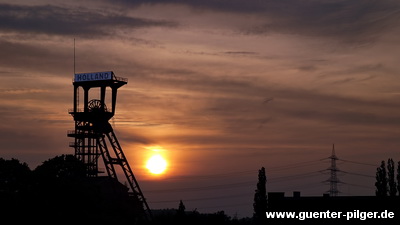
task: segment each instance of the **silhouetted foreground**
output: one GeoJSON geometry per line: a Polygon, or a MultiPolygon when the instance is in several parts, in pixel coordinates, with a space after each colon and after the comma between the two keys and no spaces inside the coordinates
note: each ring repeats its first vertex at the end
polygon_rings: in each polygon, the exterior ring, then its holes
{"type": "Polygon", "coordinates": [[[134,212],[132,200],[128,195],[128,189],[123,185],[115,181],[108,178],[86,178],[84,174],[84,166],[72,156],[66,156],[56,157],[45,162],[31,172],[26,164],[21,164],[16,160],[0,160],[0,193],[2,221],[8,221],[13,224],[32,224],[33,221],[37,224],[131,224],[136,219],[132,212],[134,212]]]}
{"type": "Polygon", "coordinates": [[[258,215],[253,218],[238,219],[227,216],[223,211],[207,214],[202,214],[196,211],[190,212],[185,210],[184,202],[177,203],[178,209],[171,209],[153,210],[153,220],[149,223],[136,216],[141,214],[136,212],[142,207],[133,197],[128,194],[128,188],[124,185],[113,179],[106,177],[87,178],[85,174],[85,166],[72,155],[62,155],[48,160],[31,172],[27,165],[15,159],[7,160],[0,158],[0,208],[1,222],[5,224],[50,224],[54,225],[73,224],[100,225],[104,224],[111,225],[139,224],[158,225],[175,225],[185,224],[196,225],[273,224],[360,224],[364,225],[373,224],[400,224],[400,196],[384,197],[368,196],[346,197],[342,196],[336,197],[323,196],[319,197],[301,197],[299,192],[295,192],[292,197],[285,197],[283,192],[265,193],[266,176],[263,167],[259,172],[259,179],[255,193],[255,201],[254,208],[258,215]],[[363,212],[382,212],[386,210],[394,213],[394,219],[369,219],[353,218],[349,220],[343,218],[339,219],[325,218],[320,219],[310,218],[303,220],[295,219],[267,219],[263,213],[263,207],[268,212],[293,212],[297,213],[306,212],[312,213],[325,211],[346,213],[358,211],[363,212]]]}
{"type": "Polygon", "coordinates": [[[16,159],[6,160],[0,158],[0,205],[1,221],[7,224],[50,224],[54,225],[65,224],[108,225],[131,224],[245,224],[246,219],[238,220],[233,220],[222,212],[211,214],[201,214],[197,212],[180,212],[176,209],[155,210],[152,223],[143,221],[135,216],[139,214],[135,208],[139,205],[133,197],[129,196],[127,187],[117,181],[107,177],[87,178],[85,174],[85,166],[72,155],[62,155],[48,160],[34,170],[30,170],[27,164],[21,163],[16,159]]]}

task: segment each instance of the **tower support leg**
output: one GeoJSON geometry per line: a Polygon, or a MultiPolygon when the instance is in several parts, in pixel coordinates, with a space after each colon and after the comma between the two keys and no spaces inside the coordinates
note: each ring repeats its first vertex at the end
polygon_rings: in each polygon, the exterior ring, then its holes
{"type": "Polygon", "coordinates": [[[109,133],[105,133],[114,151],[116,158],[116,159],[109,160],[112,162],[120,165],[126,177],[128,183],[134,196],[143,204],[144,214],[145,215],[147,220],[148,220],[153,217],[152,216],[151,211],[137,181],[127,160],[120,145],[116,136],[113,130],[112,129],[109,133]]]}

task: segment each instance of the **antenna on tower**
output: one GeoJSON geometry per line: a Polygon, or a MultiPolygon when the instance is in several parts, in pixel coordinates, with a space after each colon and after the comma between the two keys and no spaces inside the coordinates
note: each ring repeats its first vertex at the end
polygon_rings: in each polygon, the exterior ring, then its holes
{"type": "MultiPolygon", "coordinates": [[[[73,77],[75,77],[76,71],[76,52],[75,41],[75,37],[74,40],[74,46],[73,50],[74,48],[73,54],[74,52],[73,61],[73,73],[74,71],[73,77]]],[[[76,90],[76,95],[74,101],[76,101],[76,106],[79,110],[79,89],[76,90]]]]}
{"type": "Polygon", "coordinates": [[[74,76],[76,72],[76,60],[75,47],[75,37],[74,40],[74,76]]]}
{"type": "Polygon", "coordinates": [[[329,192],[328,190],[330,196],[335,197],[340,193],[337,187],[337,184],[342,182],[337,178],[337,172],[340,172],[336,165],[336,162],[338,159],[335,153],[335,147],[333,143],[332,154],[329,158],[330,160],[331,158],[331,165],[327,170],[331,171],[330,172],[330,178],[326,181],[330,183],[330,187],[329,192]]]}

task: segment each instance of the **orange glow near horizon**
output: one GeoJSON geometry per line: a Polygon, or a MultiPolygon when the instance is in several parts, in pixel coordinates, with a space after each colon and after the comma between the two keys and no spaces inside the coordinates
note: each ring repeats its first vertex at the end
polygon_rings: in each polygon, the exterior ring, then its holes
{"type": "Polygon", "coordinates": [[[168,161],[164,155],[165,151],[165,150],[159,147],[151,147],[146,149],[150,149],[150,153],[148,153],[148,157],[145,166],[149,173],[153,176],[161,176],[165,174],[167,170],[169,164],[168,161]]]}
{"type": "Polygon", "coordinates": [[[146,166],[147,170],[148,169],[150,173],[157,175],[164,173],[168,165],[166,160],[160,155],[154,155],[147,161],[146,166]]]}

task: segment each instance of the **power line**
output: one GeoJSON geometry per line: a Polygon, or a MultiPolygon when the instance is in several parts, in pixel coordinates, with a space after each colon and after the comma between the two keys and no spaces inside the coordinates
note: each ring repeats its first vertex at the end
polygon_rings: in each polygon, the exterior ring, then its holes
{"type": "MultiPolygon", "coordinates": [[[[228,189],[240,187],[247,186],[250,184],[255,185],[257,181],[248,181],[244,182],[241,182],[231,183],[216,185],[197,187],[174,188],[169,189],[153,190],[146,191],[146,193],[160,193],[169,192],[167,193],[174,192],[183,192],[202,191],[207,190],[224,189],[228,189]]],[[[292,175],[288,176],[278,177],[267,179],[271,182],[277,183],[279,182],[286,181],[290,181],[307,177],[317,176],[322,174],[318,171],[316,172],[310,172],[292,175]]]]}
{"type": "Polygon", "coordinates": [[[352,186],[364,188],[369,189],[375,189],[373,187],[362,185],[355,184],[349,183],[344,183],[344,184],[352,186]]]}
{"type": "Polygon", "coordinates": [[[372,164],[363,162],[359,162],[355,161],[342,159],[337,159],[344,162],[346,162],[356,164],[362,165],[369,166],[377,167],[377,165],[372,164]]]}
{"type": "MultiPolygon", "coordinates": [[[[225,199],[229,198],[229,199],[233,198],[244,197],[244,196],[248,197],[250,195],[246,194],[241,194],[237,195],[230,195],[214,197],[203,198],[185,199],[180,199],[185,202],[203,201],[212,200],[221,199],[225,199]]],[[[152,201],[148,203],[166,203],[179,202],[179,200],[166,200],[164,201],[152,201]]]]}
{"type": "Polygon", "coordinates": [[[270,167],[266,167],[266,170],[269,171],[278,171],[303,167],[315,165],[321,163],[322,160],[320,159],[316,159],[318,160],[313,160],[301,162],[291,164],[291,165],[282,166],[270,167]]]}
{"type": "MultiPolygon", "coordinates": [[[[256,180],[248,181],[207,186],[197,187],[192,187],[176,188],[156,190],[151,190],[145,191],[148,193],[160,193],[183,192],[192,192],[212,190],[221,189],[229,189],[241,187],[256,184],[256,180]]],[[[231,177],[236,176],[239,174],[255,174],[258,170],[243,170],[245,171],[240,171],[208,175],[204,175],[185,177],[176,177],[172,179],[209,179],[225,177],[231,177]]],[[[280,182],[289,182],[294,180],[317,176],[323,174],[323,170],[318,170],[320,171],[309,172],[298,174],[279,177],[273,177],[268,179],[269,182],[279,183],[280,182]]],[[[296,163],[289,165],[270,167],[266,169],[269,171],[278,171],[297,168],[314,165],[321,163],[321,161],[330,158],[318,159],[305,161],[296,163]]],[[[345,174],[366,177],[370,178],[374,178],[374,176],[364,174],[348,172],[344,171],[339,171],[345,174]]],[[[341,159],[337,159],[343,162],[353,163],[362,165],[373,166],[372,164],[341,159]]],[[[302,186],[297,186],[295,187],[299,188],[302,186]]],[[[310,184],[308,183],[306,187],[310,184]]],[[[362,187],[361,185],[358,186],[362,187]]]]}
{"type": "Polygon", "coordinates": [[[226,184],[217,185],[198,187],[192,187],[171,189],[151,190],[145,192],[150,193],[152,193],[177,192],[181,192],[200,191],[207,190],[220,189],[224,189],[235,188],[243,186],[246,186],[250,184],[255,184],[255,181],[248,181],[246,182],[242,182],[226,184]]]}
{"type": "Polygon", "coordinates": [[[307,177],[311,177],[319,175],[321,175],[322,174],[318,171],[316,172],[309,172],[301,174],[292,175],[280,177],[267,179],[269,181],[271,181],[278,182],[282,180],[287,181],[291,181],[297,179],[301,179],[307,177]],[[290,178],[289,180],[287,179],[290,178]]]}
{"type": "Polygon", "coordinates": [[[294,185],[289,188],[278,190],[279,191],[284,191],[284,192],[288,191],[292,191],[296,189],[311,189],[320,188],[322,187],[321,182],[310,182],[312,183],[308,183],[300,185],[294,185]]]}
{"type": "Polygon", "coordinates": [[[225,173],[216,174],[206,175],[188,176],[179,176],[170,178],[170,180],[178,180],[183,179],[181,180],[194,179],[208,179],[225,177],[236,176],[240,174],[252,174],[257,173],[257,170],[244,170],[246,171],[241,171],[225,173]]]}
{"type": "Polygon", "coordinates": [[[342,171],[340,171],[346,174],[360,176],[372,178],[375,178],[375,176],[374,176],[363,174],[350,172],[342,171]]]}
{"type": "Polygon", "coordinates": [[[330,178],[327,180],[330,184],[329,194],[334,197],[337,196],[340,191],[338,190],[337,185],[337,184],[341,182],[337,177],[337,173],[339,170],[336,165],[336,161],[338,160],[337,156],[335,154],[335,150],[334,145],[333,143],[332,154],[329,158],[331,159],[331,165],[329,169],[328,169],[330,172],[330,178]]]}
{"type": "MultiPolygon", "coordinates": [[[[247,181],[243,182],[229,183],[216,185],[197,187],[192,187],[176,188],[156,190],[151,190],[145,192],[149,193],[159,193],[182,192],[186,192],[201,191],[221,189],[229,189],[247,186],[251,184],[255,184],[256,181],[247,181]]],[[[279,183],[280,182],[289,182],[294,180],[301,179],[309,177],[314,177],[323,174],[324,170],[309,172],[279,177],[273,177],[268,179],[269,182],[279,183]]],[[[346,174],[365,177],[374,178],[374,176],[363,174],[343,171],[339,171],[346,174]]],[[[221,176],[221,175],[225,176],[230,175],[235,173],[226,173],[222,174],[217,174],[214,176],[221,176]]],[[[246,173],[250,171],[242,171],[240,171],[246,173]]],[[[306,162],[301,162],[304,163],[306,162]]],[[[206,176],[201,176],[204,177],[206,176]]]]}
{"type": "MultiPolygon", "coordinates": [[[[206,175],[188,176],[180,176],[169,178],[172,180],[178,180],[183,179],[181,180],[194,179],[208,179],[224,177],[228,177],[232,176],[235,177],[238,175],[249,174],[253,174],[258,172],[258,170],[243,170],[245,171],[240,171],[224,173],[206,175]]],[[[278,171],[303,167],[315,165],[320,163],[322,159],[316,159],[314,160],[306,161],[295,163],[288,165],[281,166],[265,167],[268,172],[274,171],[278,171]]]]}
{"type": "Polygon", "coordinates": [[[243,203],[239,204],[235,204],[227,205],[223,205],[208,207],[201,207],[196,209],[206,209],[221,208],[229,208],[238,206],[242,206],[246,205],[248,206],[252,206],[252,203],[243,203]]]}
{"type": "MultiPolygon", "coordinates": [[[[170,180],[179,180],[198,179],[209,179],[225,177],[237,177],[238,175],[251,174],[255,174],[259,171],[257,170],[243,170],[245,171],[240,171],[224,173],[206,175],[188,176],[179,176],[170,178],[170,180]]],[[[267,172],[272,172],[291,169],[315,165],[320,163],[322,162],[320,161],[324,159],[314,159],[316,160],[305,161],[282,166],[266,167],[267,172]]]]}

